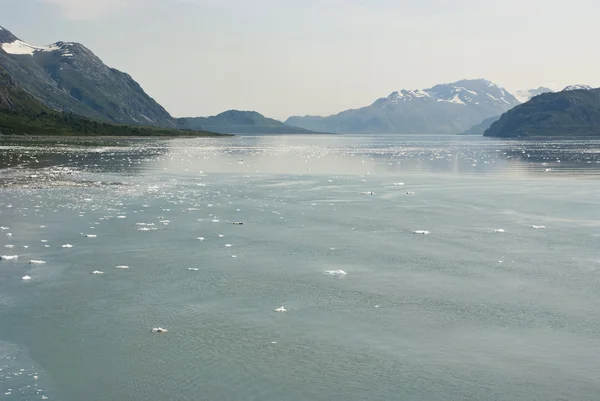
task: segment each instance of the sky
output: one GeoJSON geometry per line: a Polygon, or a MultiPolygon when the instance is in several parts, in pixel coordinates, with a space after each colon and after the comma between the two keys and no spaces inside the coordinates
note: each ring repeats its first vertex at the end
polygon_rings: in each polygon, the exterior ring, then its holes
{"type": "Polygon", "coordinates": [[[600,88],[600,53],[597,49],[597,40],[600,36],[600,0],[206,0],[0,0],[0,24],[28,43],[42,46],[59,40],[81,42],[110,66],[129,73],[147,92],[176,117],[214,115],[229,109],[254,110],[273,118],[284,119],[292,115],[329,115],[346,109],[366,106],[396,90],[423,88],[467,78],[486,78],[512,91],[550,85],[558,89],[571,84],[586,84],[600,88]]]}

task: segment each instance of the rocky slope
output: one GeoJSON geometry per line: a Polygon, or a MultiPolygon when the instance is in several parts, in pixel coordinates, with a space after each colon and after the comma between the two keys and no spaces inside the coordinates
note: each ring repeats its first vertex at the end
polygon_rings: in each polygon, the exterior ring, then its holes
{"type": "Polygon", "coordinates": [[[572,89],[568,87],[564,91],[553,93],[546,93],[533,98],[529,101],[514,108],[506,113],[485,132],[484,136],[508,138],[541,137],[600,137],[600,89],[572,89]]]}
{"type": "Polygon", "coordinates": [[[59,42],[46,46],[34,46],[24,42],[4,28],[0,27],[0,64],[25,91],[52,109],[69,112],[104,121],[122,124],[138,124],[173,128],[182,127],[180,122],[174,118],[142,89],[140,85],[127,74],[107,66],[93,53],[81,44],[69,42],[59,42]]]}
{"type": "Polygon", "coordinates": [[[461,133],[488,118],[502,114],[520,103],[514,96],[504,89],[487,80],[478,79],[476,80],[464,80],[453,83],[439,85],[423,90],[403,90],[377,100],[372,105],[358,109],[344,111],[338,114],[327,117],[308,116],[302,117],[291,117],[285,122],[287,124],[322,132],[349,133],[398,133],[402,134],[453,133],[461,133]]]}
{"type": "Polygon", "coordinates": [[[132,136],[212,136],[217,134],[196,131],[134,125],[119,125],[91,119],[70,113],[58,111],[51,109],[22,89],[15,79],[0,65],[0,134],[23,135],[86,135],[90,136],[99,135],[132,136]]]}

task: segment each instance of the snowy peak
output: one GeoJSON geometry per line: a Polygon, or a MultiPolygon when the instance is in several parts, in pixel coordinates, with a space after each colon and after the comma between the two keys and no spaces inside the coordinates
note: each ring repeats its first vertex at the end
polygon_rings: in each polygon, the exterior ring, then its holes
{"type": "Polygon", "coordinates": [[[522,90],[516,91],[514,95],[520,101],[518,102],[524,103],[541,94],[546,93],[554,92],[553,90],[547,87],[541,86],[540,87],[533,89],[522,90]]]}
{"type": "Polygon", "coordinates": [[[576,85],[571,85],[564,88],[563,91],[582,90],[590,90],[594,89],[590,86],[588,85],[578,84],[576,85]]]}
{"type": "Polygon", "coordinates": [[[375,104],[382,106],[386,106],[399,105],[404,103],[418,100],[422,101],[427,100],[437,102],[451,103],[465,106],[468,105],[497,104],[505,106],[512,106],[516,105],[520,102],[507,91],[491,82],[483,79],[478,79],[474,80],[464,80],[452,83],[444,84],[440,84],[428,89],[407,90],[395,91],[386,98],[380,99],[375,104]]]}

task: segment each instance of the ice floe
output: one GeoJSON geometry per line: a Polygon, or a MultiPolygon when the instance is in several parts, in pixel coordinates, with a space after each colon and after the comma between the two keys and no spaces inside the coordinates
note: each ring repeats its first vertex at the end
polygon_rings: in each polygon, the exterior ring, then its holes
{"type": "Polygon", "coordinates": [[[166,333],[168,330],[161,327],[156,327],[158,328],[153,328],[152,331],[154,333],[166,333]]]}
{"type": "Polygon", "coordinates": [[[324,272],[326,273],[324,274],[335,276],[343,276],[348,275],[346,274],[348,273],[343,270],[329,270],[324,272]]]}

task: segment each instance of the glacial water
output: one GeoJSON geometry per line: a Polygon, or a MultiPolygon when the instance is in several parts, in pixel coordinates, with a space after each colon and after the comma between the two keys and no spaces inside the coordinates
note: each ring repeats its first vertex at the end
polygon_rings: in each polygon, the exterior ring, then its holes
{"type": "Polygon", "coordinates": [[[0,400],[128,401],[167,400],[353,401],[380,400],[598,401],[600,394],[600,142],[506,142],[481,138],[421,136],[242,136],[224,139],[122,140],[0,140],[0,255],[19,257],[0,261],[0,400]],[[152,333],[157,326],[167,329],[167,333],[152,333]]]}

